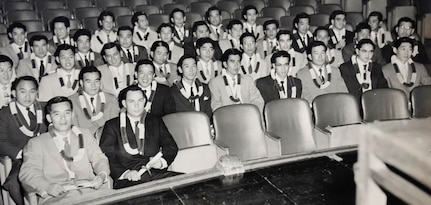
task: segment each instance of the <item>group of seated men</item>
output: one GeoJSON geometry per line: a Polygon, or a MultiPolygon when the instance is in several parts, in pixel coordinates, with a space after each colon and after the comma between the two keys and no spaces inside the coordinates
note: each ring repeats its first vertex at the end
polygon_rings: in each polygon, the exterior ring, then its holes
{"type": "Polygon", "coordinates": [[[178,150],[175,142],[161,119],[166,114],[185,111],[202,111],[211,119],[213,111],[222,106],[244,103],[255,104],[263,113],[264,105],[272,100],[288,98],[303,98],[311,104],[315,97],[327,93],[343,92],[353,94],[359,102],[363,92],[373,89],[390,87],[402,90],[408,96],[412,89],[421,85],[431,84],[431,80],[424,67],[429,61],[421,42],[415,39],[415,21],[406,17],[400,19],[394,29],[393,35],[385,29],[381,13],[372,11],[366,21],[358,24],[353,32],[346,29],[346,14],[338,9],[330,15],[330,25],[310,31],[310,16],[304,13],[298,14],[293,21],[294,30],[280,30],[278,20],[268,20],[262,25],[256,24],[257,10],[254,6],[247,6],[242,10],[243,21],[235,19],[230,21],[226,28],[222,24],[221,11],[216,7],[209,8],[205,15],[206,21],[196,21],[191,27],[185,24],[185,12],[175,8],[170,15],[171,24],[163,23],[154,32],[149,26],[147,14],[136,11],[131,20],[133,27],[121,24],[115,32],[115,16],[109,11],[102,11],[98,20],[100,30],[93,32],[81,28],[70,37],[70,20],[62,16],[54,18],[51,23],[53,38],[49,40],[44,35],[35,35],[27,40],[26,28],[22,23],[14,22],[7,28],[11,43],[0,49],[0,130],[0,156],[9,156],[13,162],[12,169],[3,187],[8,190],[17,204],[23,204],[23,190],[37,193],[40,202],[56,202],[81,193],[81,189],[120,188],[179,174],[166,169],[173,162],[178,150]]]}

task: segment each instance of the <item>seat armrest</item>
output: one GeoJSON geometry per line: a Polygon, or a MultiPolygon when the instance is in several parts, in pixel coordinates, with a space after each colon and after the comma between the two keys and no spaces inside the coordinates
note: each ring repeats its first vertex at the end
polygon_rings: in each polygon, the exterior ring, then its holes
{"type": "Polygon", "coordinates": [[[330,143],[330,138],[331,132],[323,130],[317,127],[316,126],[313,130],[314,133],[313,134],[317,150],[322,149],[328,148],[330,143]]]}
{"type": "Polygon", "coordinates": [[[229,155],[229,149],[227,145],[226,145],[220,141],[214,140],[214,144],[216,145],[217,156],[219,157],[225,155],[229,155]]]}
{"type": "Polygon", "coordinates": [[[268,132],[265,132],[265,138],[268,157],[280,156],[282,155],[281,148],[281,138],[278,136],[268,132]]]}

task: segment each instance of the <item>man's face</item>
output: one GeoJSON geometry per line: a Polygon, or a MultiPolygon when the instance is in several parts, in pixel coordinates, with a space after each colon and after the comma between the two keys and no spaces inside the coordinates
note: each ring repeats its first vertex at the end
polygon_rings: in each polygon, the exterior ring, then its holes
{"type": "Polygon", "coordinates": [[[275,63],[273,65],[275,69],[276,74],[282,79],[283,79],[288,75],[289,69],[289,59],[286,57],[279,57],[275,59],[275,63]]]}
{"type": "Polygon", "coordinates": [[[325,64],[326,56],[326,50],[324,46],[317,46],[312,48],[311,55],[309,56],[312,60],[312,63],[316,65],[317,66],[321,66],[325,64]]]}
{"type": "Polygon", "coordinates": [[[12,69],[12,65],[8,62],[1,62],[0,65],[0,83],[4,85],[5,85],[11,82],[10,81],[12,77],[13,72],[12,69]]]}
{"type": "Polygon", "coordinates": [[[358,41],[364,39],[370,39],[371,35],[371,31],[367,29],[364,29],[360,30],[360,31],[356,33],[356,37],[358,41]]]}
{"type": "Polygon", "coordinates": [[[377,31],[380,25],[380,23],[377,16],[370,16],[368,20],[368,24],[370,25],[372,31],[377,31]]]}
{"type": "Polygon", "coordinates": [[[138,69],[137,76],[138,83],[141,87],[146,88],[151,85],[152,82],[155,76],[154,70],[152,66],[151,65],[143,64],[144,65],[140,65],[138,69]]]}
{"type": "Polygon", "coordinates": [[[287,51],[291,49],[292,39],[291,41],[290,35],[286,34],[282,34],[284,35],[280,35],[279,40],[278,39],[279,45],[281,50],[287,51]]]}
{"type": "Polygon", "coordinates": [[[158,46],[154,52],[152,52],[153,60],[156,63],[161,64],[165,63],[168,57],[168,49],[166,47],[162,46],[158,46]]]}
{"type": "Polygon", "coordinates": [[[256,49],[256,42],[254,38],[250,36],[248,37],[243,38],[242,46],[244,51],[244,53],[249,54],[247,55],[251,55],[255,53],[256,49]]]}
{"type": "Polygon", "coordinates": [[[160,31],[160,39],[165,42],[168,43],[170,43],[172,40],[173,36],[172,29],[169,27],[163,27],[160,31]]]}
{"type": "Polygon", "coordinates": [[[131,31],[129,30],[123,30],[119,32],[118,38],[120,46],[124,48],[130,48],[132,45],[132,35],[133,35],[131,31]]]}
{"type": "Polygon", "coordinates": [[[346,23],[346,19],[345,15],[342,14],[336,15],[334,19],[330,21],[333,21],[331,22],[334,27],[339,30],[343,29],[344,27],[345,29],[346,23]]]}
{"type": "Polygon", "coordinates": [[[412,53],[413,49],[412,45],[410,43],[406,42],[402,43],[401,44],[398,48],[395,49],[396,56],[401,60],[404,61],[406,61],[411,58],[412,53]]]}
{"type": "Polygon", "coordinates": [[[77,48],[79,52],[86,53],[90,50],[90,39],[89,37],[85,35],[82,35],[78,37],[77,42],[77,48]]]}
{"type": "Polygon", "coordinates": [[[400,27],[396,27],[396,30],[398,37],[408,37],[412,35],[414,31],[413,25],[409,22],[401,22],[399,26],[400,27]]]}
{"type": "Polygon", "coordinates": [[[246,21],[251,24],[254,24],[255,23],[257,18],[257,14],[256,10],[252,9],[248,9],[250,10],[247,10],[245,17],[246,21]]]}
{"type": "Polygon", "coordinates": [[[17,85],[16,90],[12,91],[12,94],[15,96],[18,103],[25,107],[28,107],[34,103],[36,99],[38,92],[38,91],[35,84],[31,81],[25,80],[23,81],[19,81],[21,82],[17,85]]]}
{"type": "Polygon", "coordinates": [[[35,55],[40,58],[44,58],[46,56],[47,52],[47,42],[44,40],[38,40],[40,41],[35,41],[33,42],[33,46],[31,47],[35,55]]]}
{"type": "Polygon", "coordinates": [[[109,49],[106,49],[105,52],[104,58],[108,64],[109,65],[116,67],[120,66],[121,64],[121,58],[119,50],[115,46],[109,49]]]}
{"type": "Polygon", "coordinates": [[[176,12],[173,14],[173,18],[171,18],[171,20],[177,28],[178,27],[182,27],[184,24],[186,20],[186,17],[180,12],[176,12]]]}
{"type": "Polygon", "coordinates": [[[198,39],[206,37],[209,37],[209,31],[206,25],[202,25],[198,26],[195,33],[194,34],[196,37],[198,39]]]}
{"type": "Polygon", "coordinates": [[[206,43],[201,46],[201,47],[198,51],[198,53],[200,57],[201,58],[206,61],[208,61],[212,59],[214,55],[214,51],[215,52],[212,44],[210,43],[206,43]]]}
{"type": "Polygon", "coordinates": [[[73,116],[73,112],[70,103],[66,102],[59,102],[61,103],[56,103],[51,105],[51,111],[47,116],[48,121],[51,121],[55,130],[62,132],[68,131],[71,129],[73,116]]]}
{"type": "Polygon", "coordinates": [[[149,24],[147,17],[144,15],[140,15],[140,17],[139,15],[137,19],[139,20],[135,23],[135,26],[138,26],[139,28],[144,30],[148,28],[149,24]]]}
{"type": "Polygon", "coordinates": [[[122,101],[123,106],[126,108],[127,112],[127,114],[133,117],[141,117],[144,111],[146,101],[144,97],[143,92],[140,90],[136,90],[138,91],[128,91],[126,97],[126,99],[122,101]]]}
{"type": "Polygon", "coordinates": [[[25,29],[19,28],[14,28],[10,34],[9,32],[9,37],[12,38],[13,42],[17,44],[19,46],[23,45],[25,41],[27,34],[24,30],[25,29]]]}
{"type": "Polygon", "coordinates": [[[216,26],[220,25],[220,24],[222,21],[222,17],[219,12],[220,11],[214,10],[213,10],[209,13],[209,17],[208,20],[211,25],[216,26]]]}
{"type": "Polygon", "coordinates": [[[356,49],[356,54],[357,54],[359,59],[364,62],[368,62],[371,61],[372,57],[374,53],[374,49],[372,45],[370,44],[363,44],[360,49],[356,49]]]}
{"type": "Polygon", "coordinates": [[[65,39],[69,36],[70,28],[66,27],[64,23],[62,22],[56,22],[54,25],[54,33],[57,38],[61,39],[65,39]]]}
{"type": "Polygon", "coordinates": [[[319,32],[318,30],[315,37],[317,41],[321,41],[326,45],[328,45],[329,39],[329,35],[327,31],[323,30],[319,30],[319,32]]]}
{"type": "Polygon", "coordinates": [[[104,16],[101,22],[100,20],[99,22],[102,26],[102,29],[106,31],[111,31],[115,25],[115,22],[114,22],[112,17],[110,16],[104,16]]]}
{"type": "Polygon", "coordinates": [[[276,37],[276,35],[278,31],[278,29],[275,24],[270,24],[266,26],[266,30],[264,31],[267,38],[270,39],[275,39],[276,37]]]}
{"type": "Polygon", "coordinates": [[[57,61],[59,61],[61,68],[62,68],[67,71],[72,70],[74,67],[75,60],[75,56],[72,50],[70,49],[66,50],[61,50],[58,57],[57,56],[57,61]]]}
{"type": "Polygon", "coordinates": [[[236,39],[239,39],[243,32],[243,29],[242,24],[237,24],[233,25],[232,29],[230,29],[231,36],[236,39]]]}
{"type": "Polygon", "coordinates": [[[83,89],[88,95],[93,96],[99,93],[101,87],[101,83],[99,74],[96,72],[88,72],[83,75],[83,79],[79,81],[83,89]]]}
{"type": "Polygon", "coordinates": [[[232,75],[234,75],[238,74],[241,64],[240,65],[241,59],[242,58],[238,55],[230,55],[228,58],[227,62],[223,62],[223,63],[226,68],[227,72],[231,74],[232,75]]]}
{"type": "Polygon", "coordinates": [[[298,32],[304,35],[306,34],[309,29],[309,19],[307,18],[300,18],[296,26],[297,26],[298,30],[298,32]]]}
{"type": "Polygon", "coordinates": [[[190,81],[194,80],[197,74],[197,69],[196,60],[192,58],[188,58],[183,61],[181,68],[183,72],[183,78],[184,78],[190,81]]]}

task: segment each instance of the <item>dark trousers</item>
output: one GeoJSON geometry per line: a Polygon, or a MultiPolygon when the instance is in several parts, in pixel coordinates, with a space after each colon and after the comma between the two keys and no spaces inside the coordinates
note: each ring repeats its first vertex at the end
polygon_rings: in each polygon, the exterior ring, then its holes
{"type": "Polygon", "coordinates": [[[24,192],[21,184],[18,179],[18,176],[20,168],[22,164],[22,160],[13,160],[12,163],[12,167],[10,172],[3,185],[3,188],[8,191],[10,195],[14,201],[17,205],[23,205],[24,203],[23,194],[24,192]]]}
{"type": "Polygon", "coordinates": [[[146,172],[141,176],[141,180],[137,181],[130,181],[126,179],[121,180],[115,179],[114,180],[113,187],[114,189],[118,189],[127,187],[155,180],[164,178],[169,177],[175,176],[180,174],[182,173],[168,171],[165,169],[161,170],[155,169],[151,169],[152,176],[151,174],[150,176],[148,172],[146,172]]]}

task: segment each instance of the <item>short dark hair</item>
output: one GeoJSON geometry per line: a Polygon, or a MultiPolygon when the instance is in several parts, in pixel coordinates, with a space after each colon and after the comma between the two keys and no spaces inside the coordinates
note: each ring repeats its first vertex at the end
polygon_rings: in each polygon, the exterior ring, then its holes
{"type": "Polygon", "coordinates": [[[375,11],[371,12],[368,16],[368,21],[370,17],[375,16],[377,17],[379,22],[383,20],[383,16],[381,12],[377,11],[375,11]]]}
{"type": "Polygon", "coordinates": [[[181,67],[182,69],[182,65],[184,61],[185,60],[191,58],[195,60],[196,62],[196,57],[193,56],[189,54],[183,54],[185,55],[181,56],[179,60],[178,59],[177,67],[181,67]]]}
{"type": "Polygon", "coordinates": [[[29,41],[29,45],[32,46],[33,46],[35,41],[38,41],[45,40],[46,43],[48,43],[48,40],[46,36],[44,35],[37,34],[33,36],[32,36],[29,41]]]}
{"type": "Polygon", "coordinates": [[[275,24],[277,29],[278,27],[279,29],[279,22],[277,20],[273,19],[269,20],[268,20],[264,22],[263,27],[264,30],[267,30],[267,26],[273,24],[275,24]]]}
{"type": "Polygon", "coordinates": [[[239,55],[241,60],[242,58],[242,52],[239,50],[235,48],[229,48],[231,49],[227,49],[222,55],[220,60],[223,62],[227,62],[227,61],[229,58],[229,56],[234,55],[239,55]]]}
{"type": "Polygon", "coordinates": [[[8,26],[7,33],[11,34],[15,28],[19,28],[24,30],[24,32],[27,32],[27,28],[26,27],[23,23],[19,22],[14,22],[8,26]]]}
{"type": "Polygon", "coordinates": [[[252,33],[248,32],[244,32],[240,37],[240,42],[242,45],[244,38],[248,37],[252,37],[255,41],[256,43],[256,38],[252,33]]]}
{"type": "Polygon", "coordinates": [[[82,68],[81,69],[79,73],[79,80],[83,80],[83,78],[85,73],[91,73],[95,72],[99,74],[99,79],[103,78],[102,77],[102,75],[100,71],[97,67],[93,66],[86,66],[82,68]]]}
{"type": "Polygon", "coordinates": [[[209,21],[210,12],[214,11],[218,11],[219,15],[223,15],[221,14],[221,10],[216,6],[211,6],[205,13],[205,20],[208,21],[209,21]]]}
{"type": "Polygon", "coordinates": [[[208,43],[212,44],[212,45],[215,49],[216,43],[216,42],[210,38],[209,37],[206,37],[198,39],[196,41],[196,49],[200,49],[204,44],[208,43]]]}
{"type": "Polygon", "coordinates": [[[118,102],[121,109],[122,108],[124,107],[122,103],[123,100],[126,100],[127,96],[127,93],[130,91],[141,91],[146,101],[147,101],[147,98],[144,92],[137,84],[133,84],[133,85],[128,86],[120,91],[117,100],[118,98],[118,102]]]}
{"type": "Polygon", "coordinates": [[[148,59],[140,59],[142,60],[138,60],[135,67],[135,72],[138,73],[139,69],[140,66],[143,65],[150,65],[152,68],[154,73],[155,71],[155,67],[152,61],[148,59]]]}
{"type": "Polygon", "coordinates": [[[98,18],[97,24],[98,22],[98,28],[101,29],[102,27],[102,23],[101,25],[100,21],[103,21],[104,17],[110,16],[112,17],[114,22],[115,22],[115,17],[113,13],[113,12],[106,10],[105,10],[101,12],[98,18]]]}
{"type": "Polygon", "coordinates": [[[277,41],[279,40],[281,35],[289,35],[290,39],[292,39],[292,32],[288,30],[281,30],[278,32],[277,33],[276,37],[277,41]]]}
{"type": "Polygon", "coordinates": [[[161,23],[157,29],[157,33],[160,34],[161,33],[161,29],[166,28],[164,27],[170,28],[173,33],[174,29],[172,25],[167,23],[162,23],[162,25],[161,23]]]}
{"type": "Polygon", "coordinates": [[[370,31],[371,31],[371,27],[368,23],[364,22],[360,22],[356,27],[355,32],[357,33],[361,32],[361,31],[366,29],[370,31]]]}
{"type": "Polygon", "coordinates": [[[178,12],[182,13],[183,17],[185,16],[185,12],[181,9],[177,8],[175,8],[170,12],[169,17],[169,21],[173,24],[174,22],[170,19],[172,19],[174,14],[178,12]]]}
{"type": "Polygon", "coordinates": [[[68,49],[72,50],[73,53],[75,53],[75,47],[67,44],[62,44],[60,45],[59,45],[54,53],[55,58],[56,57],[59,57],[60,52],[63,50],[70,50],[68,49]]]}
{"type": "Polygon", "coordinates": [[[313,34],[314,38],[315,36],[316,38],[318,31],[326,31],[329,37],[329,29],[327,27],[323,26],[318,26],[315,30],[313,34]]]}
{"type": "Polygon", "coordinates": [[[402,22],[408,22],[412,24],[412,26],[413,30],[416,26],[416,24],[414,20],[408,17],[403,17],[399,19],[397,23],[396,27],[399,27],[400,26],[402,22]]]}
{"type": "Polygon", "coordinates": [[[342,15],[346,16],[346,13],[342,10],[335,10],[330,14],[329,21],[334,20],[337,15],[342,15]]]}
{"type": "Polygon", "coordinates": [[[152,45],[150,49],[150,51],[154,52],[157,48],[157,47],[161,46],[165,47],[169,52],[169,46],[166,42],[159,40],[157,41],[155,41],[152,45]]]}
{"type": "Polygon", "coordinates": [[[356,48],[359,49],[365,44],[371,44],[374,50],[376,46],[375,45],[371,39],[361,39],[361,41],[360,39],[356,45],[356,48]]]}
{"type": "Polygon", "coordinates": [[[138,22],[138,17],[143,15],[147,18],[148,18],[147,14],[145,12],[141,11],[138,11],[134,13],[131,19],[132,26],[135,26],[135,23],[138,22]]]}
{"type": "Polygon", "coordinates": [[[47,102],[47,103],[45,107],[46,114],[51,114],[52,109],[52,105],[55,104],[63,102],[68,102],[68,103],[70,106],[71,110],[73,110],[73,106],[72,101],[68,98],[64,96],[57,96],[52,98],[47,102]]]}
{"type": "Polygon", "coordinates": [[[311,54],[312,50],[314,47],[323,46],[325,48],[325,52],[327,50],[327,46],[321,41],[312,41],[307,48],[307,54],[311,54]]]}
{"type": "Polygon", "coordinates": [[[242,22],[241,21],[236,19],[232,19],[232,21],[231,19],[226,27],[228,30],[232,29],[234,25],[238,25],[236,24],[243,26],[242,22]]]}
{"type": "Polygon", "coordinates": [[[280,50],[281,51],[277,51],[272,54],[271,59],[271,63],[275,63],[277,58],[281,57],[285,57],[288,58],[289,63],[291,59],[291,58],[290,54],[286,51],[280,50]]]}
{"type": "Polygon", "coordinates": [[[78,30],[74,33],[73,39],[76,43],[78,41],[79,37],[84,35],[89,37],[90,41],[91,39],[92,34],[90,30],[86,29],[80,29],[78,30]]]}
{"type": "Polygon", "coordinates": [[[206,26],[208,30],[210,29],[206,22],[204,21],[195,21],[193,24],[192,28],[192,32],[196,32],[198,27],[201,26],[206,26]]]}
{"type": "Polygon", "coordinates": [[[65,16],[58,16],[56,17],[51,21],[50,26],[52,32],[54,33],[55,23],[63,23],[67,29],[68,28],[70,27],[70,22],[69,18],[68,18],[65,16]]]}
{"type": "Polygon", "coordinates": [[[304,19],[305,18],[309,20],[310,22],[310,18],[309,14],[303,12],[298,14],[297,14],[294,19],[293,21],[293,25],[295,29],[296,28],[295,24],[298,24],[300,19],[304,19]]]}
{"type": "Polygon", "coordinates": [[[109,49],[114,48],[114,47],[119,51],[121,51],[121,49],[120,45],[114,42],[109,42],[111,43],[107,43],[102,47],[101,54],[102,56],[106,55],[106,50],[109,49]]]}
{"type": "Polygon", "coordinates": [[[11,66],[13,66],[13,62],[11,58],[9,56],[3,55],[1,53],[0,58],[0,63],[6,62],[10,63],[11,66]]]}
{"type": "Polygon", "coordinates": [[[121,30],[122,31],[126,31],[126,30],[131,32],[133,35],[133,28],[129,26],[120,26],[117,31],[117,36],[119,36],[121,30]]]}
{"type": "Polygon", "coordinates": [[[248,10],[255,10],[257,15],[258,13],[259,15],[259,12],[255,6],[251,5],[246,5],[243,9],[241,14],[243,19],[246,20],[245,16],[246,16],[248,10]]]}
{"type": "Polygon", "coordinates": [[[25,81],[29,81],[33,82],[37,90],[39,86],[37,79],[32,76],[22,76],[17,78],[12,82],[11,89],[12,90],[16,90],[16,89],[20,82],[25,81]]]}
{"type": "Polygon", "coordinates": [[[403,43],[410,43],[412,47],[412,49],[415,45],[415,40],[408,37],[401,37],[403,38],[396,39],[394,42],[393,47],[395,48],[399,48],[399,46],[403,43]]]}

